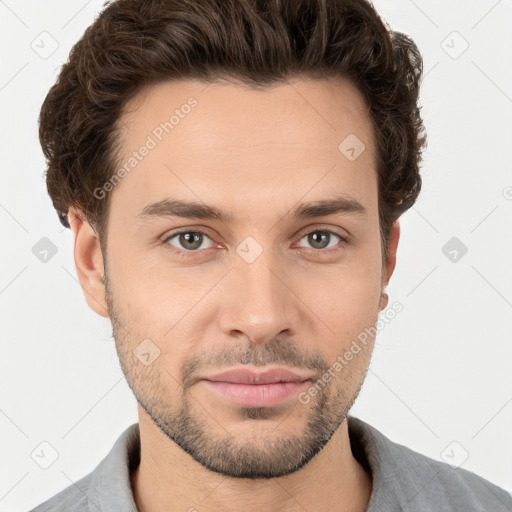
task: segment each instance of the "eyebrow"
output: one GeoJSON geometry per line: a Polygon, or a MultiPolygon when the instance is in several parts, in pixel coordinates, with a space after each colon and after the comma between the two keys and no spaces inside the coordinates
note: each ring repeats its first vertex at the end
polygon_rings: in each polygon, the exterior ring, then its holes
{"type": "MultiPolygon", "coordinates": [[[[147,205],[136,218],[143,220],[154,218],[165,218],[170,217],[193,218],[209,220],[217,220],[226,223],[233,222],[234,218],[230,213],[221,210],[215,207],[196,202],[186,202],[181,200],[171,199],[167,198],[152,204],[147,205]]],[[[336,214],[355,214],[366,215],[367,211],[363,205],[353,198],[346,196],[340,196],[333,199],[321,200],[308,203],[301,203],[291,211],[289,215],[294,219],[301,220],[336,214]]]]}

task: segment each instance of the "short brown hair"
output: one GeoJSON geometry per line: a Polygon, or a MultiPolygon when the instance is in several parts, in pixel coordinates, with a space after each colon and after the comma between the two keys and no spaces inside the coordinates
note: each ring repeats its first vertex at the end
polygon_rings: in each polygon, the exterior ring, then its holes
{"type": "Polygon", "coordinates": [[[167,80],[195,79],[206,83],[222,79],[235,80],[255,88],[270,86],[294,77],[328,78],[342,76],[352,79],[367,101],[376,139],[376,154],[379,191],[379,217],[383,259],[387,257],[388,239],[392,223],[415,202],[421,188],[419,169],[426,137],[418,103],[420,82],[423,71],[422,57],[415,43],[405,34],[391,30],[379,16],[368,0],[116,0],[106,3],[101,13],[74,46],[55,83],[44,100],[39,117],[39,137],[47,163],[46,179],[48,192],[63,224],[68,226],[66,216],[70,205],[82,211],[99,235],[100,241],[105,240],[110,194],[99,201],[93,192],[113,176],[118,165],[115,149],[119,148],[118,123],[124,105],[146,86],[167,80]]]}

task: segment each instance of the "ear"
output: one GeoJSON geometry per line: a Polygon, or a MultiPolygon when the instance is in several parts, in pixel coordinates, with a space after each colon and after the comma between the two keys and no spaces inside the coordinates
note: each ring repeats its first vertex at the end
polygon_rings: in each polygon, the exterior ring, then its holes
{"type": "MultiPolygon", "coordinates": [[[[382,282],[381,284],[382,290],[387,286],[395,268],[396,262],[396,256],[398,244],[400,236],[400,227],[398,218],[392,225],[388,239],[388,256],[383,269],[382,276],[382,282]]],[[[381,310],[388,306],[388,295],[383,291],[380,306],[381,310]]]]}
{"type": "Polygon", "coordinates": [[[90,308],[101,316],[109,318],[108,307],[105,298],[105,288],[103,283],[104,271],[104,263],[98,236],[94,230],[87,221],[84,214],[70,207],[68,214],[69,223],[74,234],[74,257],[77,274],[87,302],[90,308]]]}

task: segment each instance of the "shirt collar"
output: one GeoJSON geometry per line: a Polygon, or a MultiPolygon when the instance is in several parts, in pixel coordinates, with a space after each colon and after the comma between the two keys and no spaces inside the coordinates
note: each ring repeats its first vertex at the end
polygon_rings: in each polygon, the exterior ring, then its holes
{"type": "MultiPolygon", "coordinates": [[[[397,445],[388,439],[376,429],[358,418],[347,415],[349,436],[352,451],[355,458],[372,477],[372,490],[367,512],[379,512],[395,510],[400,501],[400,491],[396,482],[403,482],[407,476],[400,472],[399,464],[393,464],[397,456],[396,449],[397,445]]],[[[139,424],[135,423],[130,426],[119,436],[110,452],[101,462],[93,473],[87,495],[92,510],[121,510],[129,512],[138,512],[136,506],[131,485],[131,472],[138,466],[140,459],[140,435],[139,424]]]]}

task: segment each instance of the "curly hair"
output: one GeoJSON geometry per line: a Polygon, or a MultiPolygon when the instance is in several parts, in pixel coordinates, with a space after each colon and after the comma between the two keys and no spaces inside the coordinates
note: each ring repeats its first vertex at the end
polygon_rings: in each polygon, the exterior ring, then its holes
{"type": "Polygon", "coordinates": [[[420,165],[426,137],[418,103],[420,82],[423,72],[423,61],[417,46],[409,36],[392,30],[379,16],[369,0],[116,0],[105,3],[102,11],[74,46],[42,105],[39,118],[39,137],[47,165],[46,176],[47,190],[62,223],[68,227],[67,212],[71,206],[83,213],[99,235],[100,241],[105,239],[110,195],[99,201],[93,191],[112,177],[118,164],[120,118],[126,103],[146,86],[169,80],[194,79],[207,83],[222,79],[238,81],[256,89],[268,87],[293,77],[327,78],[341,76],[351,79],[366,99],[376,139],[379,217],[383,257],[387,259],[387,246],[392,223],[415,203],[421,188],[420,165]]]}

